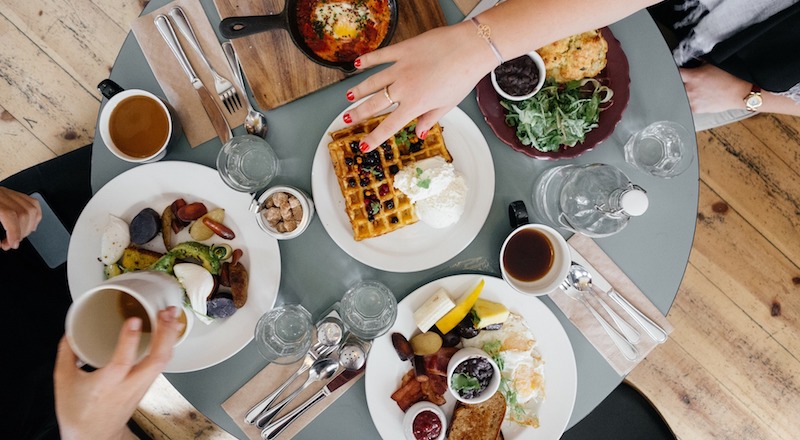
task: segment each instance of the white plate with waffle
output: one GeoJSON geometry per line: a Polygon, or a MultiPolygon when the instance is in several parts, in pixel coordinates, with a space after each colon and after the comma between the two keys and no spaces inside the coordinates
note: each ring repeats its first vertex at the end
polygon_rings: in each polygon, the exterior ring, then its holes
{"type": "Polygon", "coordinates": [[[337,245],[354,259],[377,269],[393,272],[414,272],[431,268],[450,260],[468,246],[480,231],[487,217],[493,200],[495,181],[493,161],[487,142],[476,125],[462,110],[455,108],[445,115],[438,123],[442,126],[445,143],[453,158],[452,164],[458,172],[462,174],[468,186],[465,212],[456,224],[442,229],[435,229],[420,221],[377,237],[355,241],[352,225],[345,209],[345,203],[329,153],[328,144],[333,140],[329,133],[345,128],[342,115],[357,103],[344,110],[328,127],[318,146],[312,165],[312,191],[318,215],[325,229],[337,245]]]}

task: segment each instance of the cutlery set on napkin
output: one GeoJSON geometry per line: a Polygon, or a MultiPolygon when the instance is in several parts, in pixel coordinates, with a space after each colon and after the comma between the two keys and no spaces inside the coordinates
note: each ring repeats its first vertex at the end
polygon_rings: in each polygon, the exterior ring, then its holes
{"type": "MultiPolygon", "coordinates": [[[[250,438],[276,439],[280,436],[289,438],[341,395],[362,375],[371,343],[346,333],[337,338],[324,340],[321,336],[324,332],[319,332],[318,337],[304,358],[297,363],[289,365],[269,364],[242,388],[223,403],[223,407],[250,438]],[[260,398],[266,390],[272,390],[266,397],[260,398]]],[[[337,322],[341,328],[345,328],[336,313],[332,311],[316,324],[318,331],[322,323],[337,322]]]]}
{"type": "Polygon", "coordinates": [[[659,344],[665,342],[673,328],[664,316],[592,239],[576,233],[569,241],[573,263],[572,278],[568,277],[556,293],[549,295],[552,300],[598,351],[621,376],[626,375],[659,344]],[[584,269],[586,273],[576,272],[576,267],[584,269]]]}
{"type": "Polygon", "coordinates": [[[247,113],[242,101],[247,99],[242,86],[231,81],[235,76],[201,4],[193,1],[178,0],[139,18],[133,23],[132,29],[152,70],[167,99],[177,115],[187,139],[192,148],[217,136],[224,143],[232,137],[231,128],[240,125],[245,119],[247,113]],[[186,50],[187,45],[193,49],[186,50]]]}

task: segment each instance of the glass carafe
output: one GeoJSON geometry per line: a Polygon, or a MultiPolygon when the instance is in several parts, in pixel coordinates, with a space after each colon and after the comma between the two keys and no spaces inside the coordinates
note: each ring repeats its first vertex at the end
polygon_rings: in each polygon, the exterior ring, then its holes
{"type": "Polygon", "coordinates": [[[547,170],[535,181],[533,189],[533,198],[534,216],[541,222],[592,237],[603,237],[615,234],[627,225],[631,217],[642,215],[648,207],[648,199],[645,191],[640,187],[632,183],[625,174],[614,166],[598,163],[585,165],[564,165],[547,170]]]}

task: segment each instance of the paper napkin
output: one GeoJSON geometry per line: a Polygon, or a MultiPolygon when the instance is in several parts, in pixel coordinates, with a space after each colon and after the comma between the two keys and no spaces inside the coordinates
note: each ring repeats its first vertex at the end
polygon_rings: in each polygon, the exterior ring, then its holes
{"type": "MultiPolygon", "coordinates": [[[[592,275],[593,285],[603,292],[608,292],[613,286],[614,290],[653,321],[660,326],[669,334],[674,329],[664,316],[647,297],[622,271],[593,240],[580,234],[576,234],[567,241],[572,249],[572,260],[587,268],[592,275]]],[[[603,300],[622,318],[641,333],[640,341],[635,345],[640,354],[636,361],[629,361],[620,352],[592,315],[581,303],[567,296],[564,292],[558,290],[549,296],[568,318],[604,357],[620,376],[626,375],[658,345],[644,331],[627,313],[612,300],[603,295],[603,300]]],[[[587,299],[591,301],[599,313],[614,326],[611,319],[590,294],[587,299]]]]}

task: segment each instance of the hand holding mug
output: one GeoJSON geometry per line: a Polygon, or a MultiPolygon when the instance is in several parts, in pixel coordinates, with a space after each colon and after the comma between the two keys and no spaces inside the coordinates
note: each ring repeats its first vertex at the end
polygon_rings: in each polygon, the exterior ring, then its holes
{"type": "Polygon", "coordinates": [[[158,323],[155,327],[150,352],[137,364],[139,342],[142,335],[142,319],[135,317],[126,319],[111,360],[105,367],[93,372],[82,371],[76,364],[78,358],[64,337],[59,345],[54,375],[56,410],[61,436],[65,439],[92,438],[132,438],[126,424],[152,383],[167,365],[172,356],[172,349],[183,326],[176,317],[181,313],[179,308],[172,306],[158,312],[158,323]]]}

